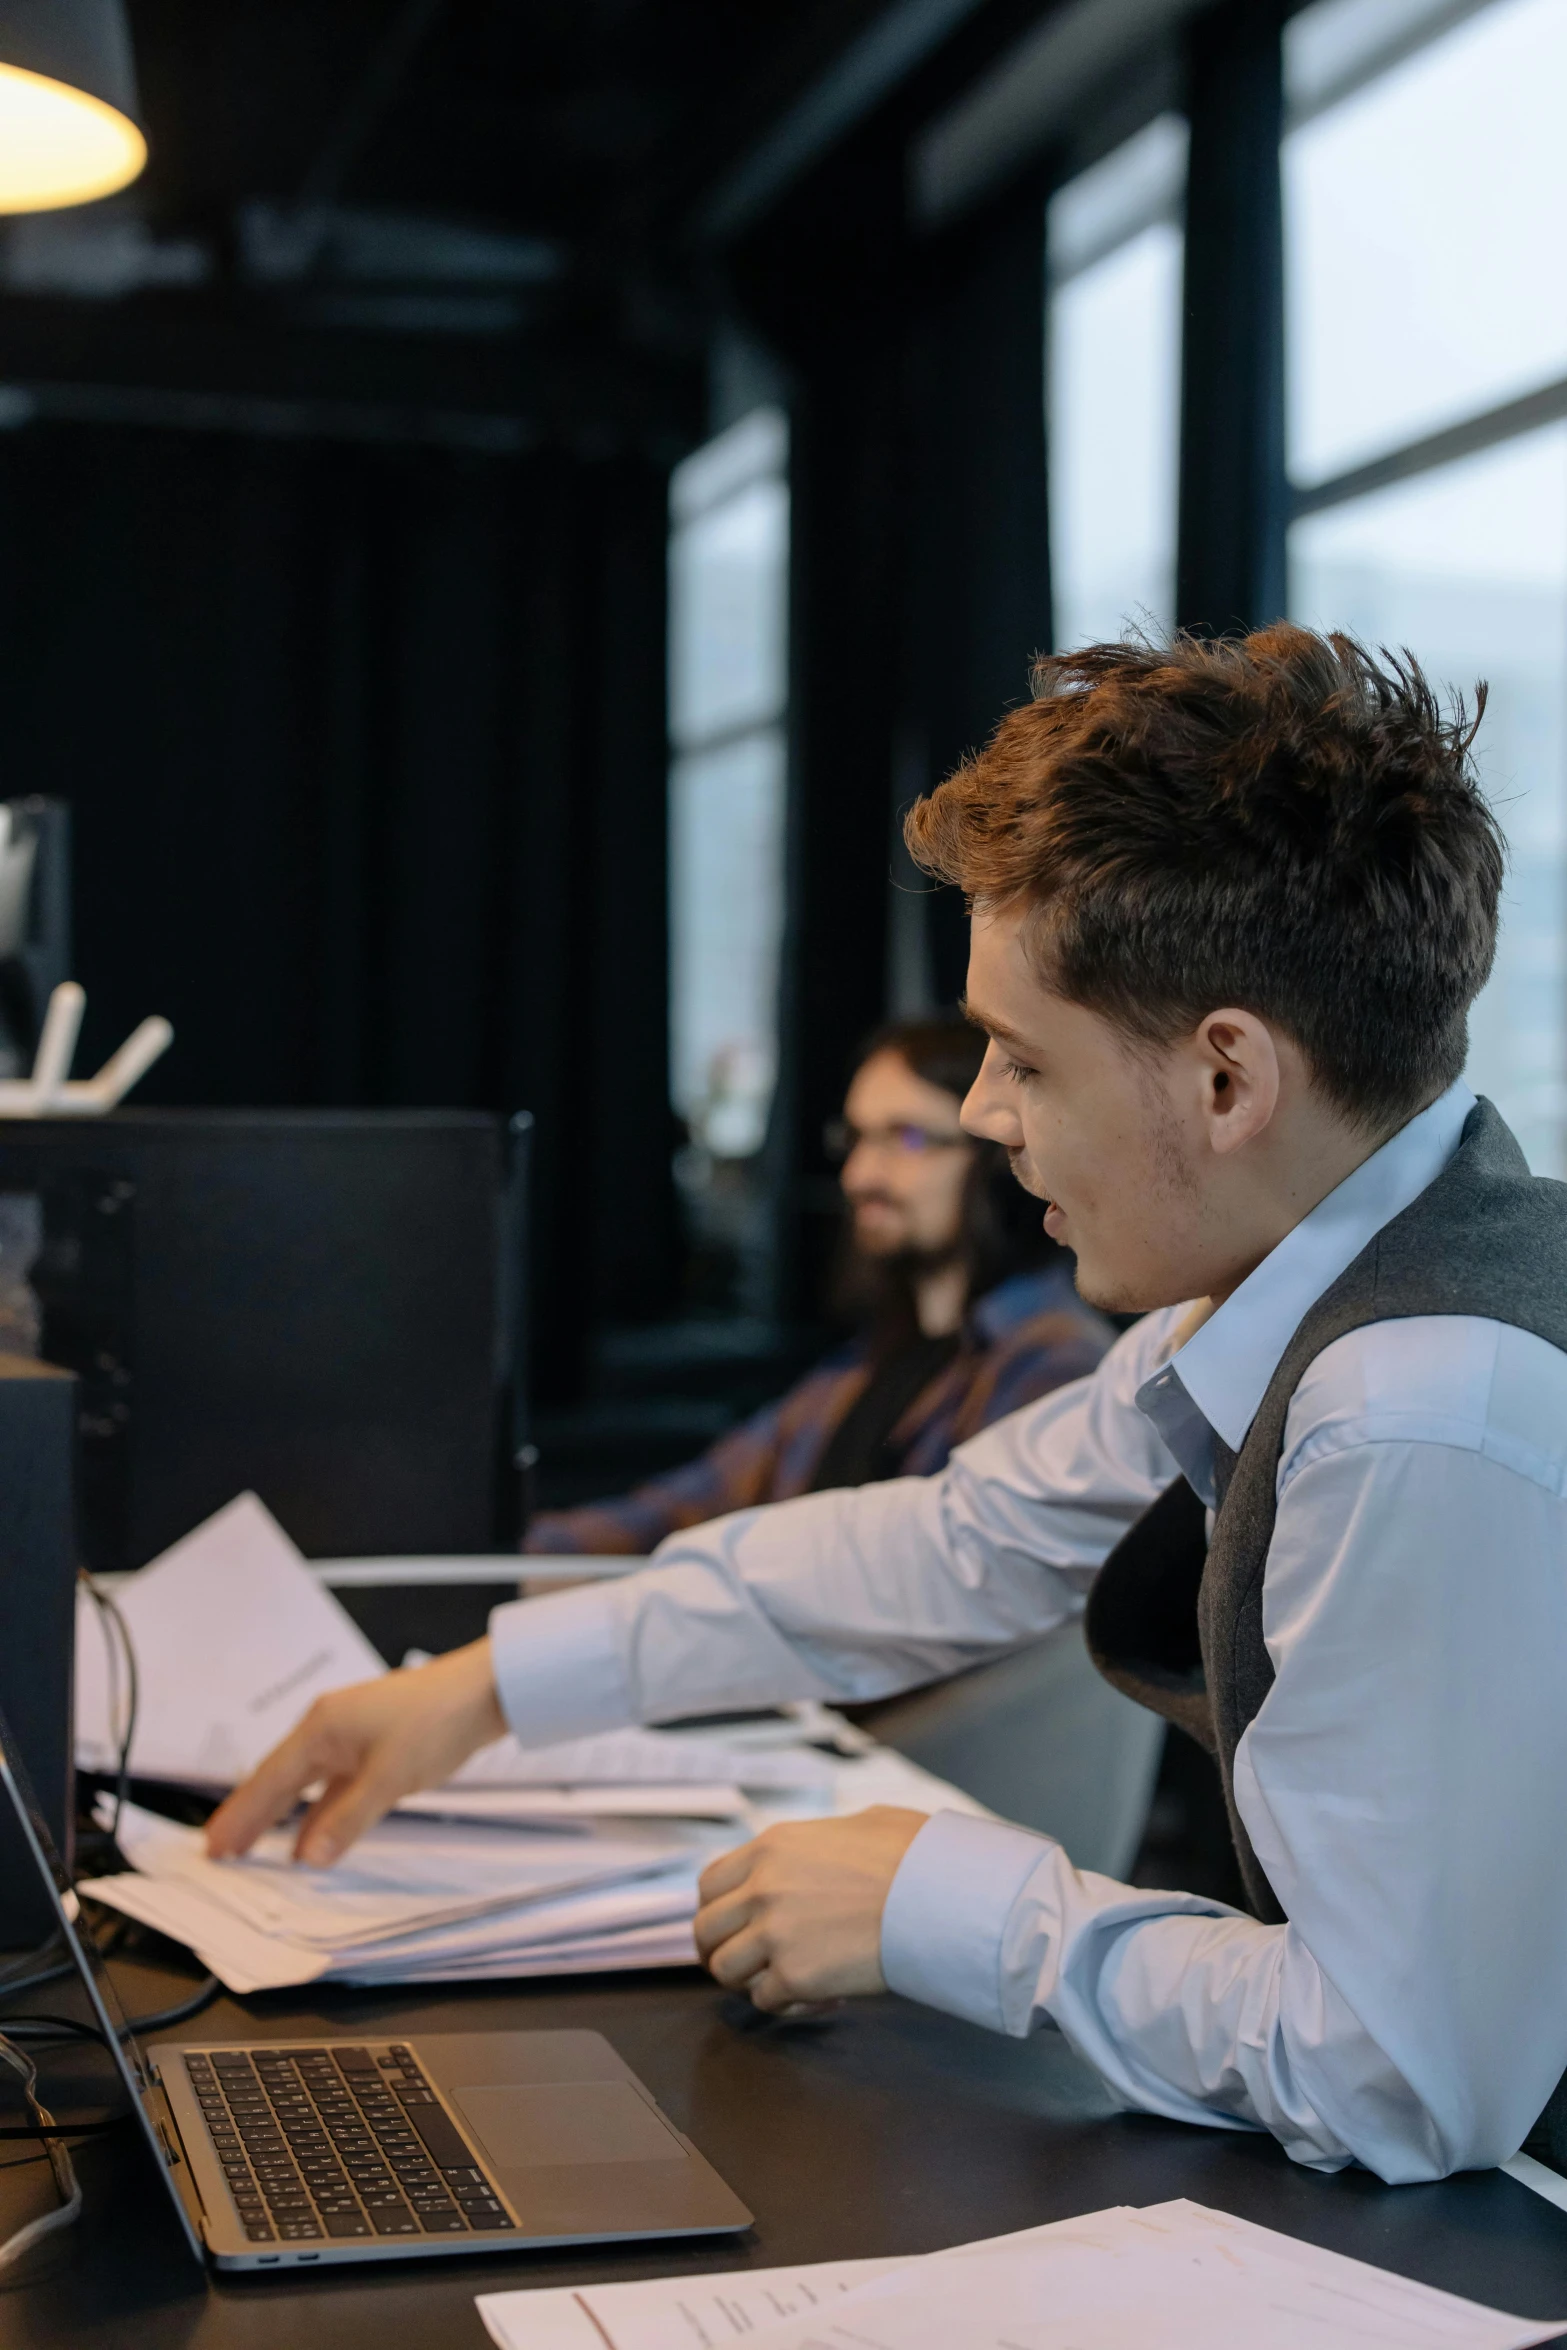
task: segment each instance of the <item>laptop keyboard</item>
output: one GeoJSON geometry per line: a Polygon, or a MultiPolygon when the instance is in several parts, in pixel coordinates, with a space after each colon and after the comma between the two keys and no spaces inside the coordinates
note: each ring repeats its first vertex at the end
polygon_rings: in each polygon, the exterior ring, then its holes
{"type": "Polygon", "coordinates": [[[250,2242],[462,2234],[514,2224],[405,2045],[385,2050],[318,2044],[308,2047],[185,2053],[186,2070],[250,2242]]]}

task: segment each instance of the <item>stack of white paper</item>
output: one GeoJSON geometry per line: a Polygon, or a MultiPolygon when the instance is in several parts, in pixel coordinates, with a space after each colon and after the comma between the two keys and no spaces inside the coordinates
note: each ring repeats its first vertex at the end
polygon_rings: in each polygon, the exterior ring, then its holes
{"type": "MultiPolygon", "coordinates": [[[[922,1810],[981,1808],[885,1749],[846,1755],[786,1739],[838,1734],[829,1716],[728,1733],[629,1730],[526,1751],[511,1737],[482,1750],[445,1786],[411,1798],[332,1871],[296,1867],[286,1831],[266,1836],[242,1862],[209,1862],[199,1834],[126,1804],[118,1838],[132,1870],[80,1889],[187,1944],[235,1992],[317,1981],[401,1982],[695,1963],[691,1926],[701,1871],[713,1857],[772,1821],[898,1803],[922,1810]]],[[[151,1566],[119,1583],[114,1598],[135,1652],[139,1696],[129,1763],[134,1774],[221,1793],[256,1764],[324,1691],[385,1672],[384,1664],[253,1495],[242,1497],[151,1566]]],[[[78,1623],[77,1756],[84,1769],[114,1770],[124,1734],[125,1683],[97,1610],[84,1598],[78,1623]]]]}
{"type": "Polygon", "coordinates": [[[209,1861],[200,1834],[128,1804],[120,1817],[119,1842],[132,1871],[83,1883],[78,1890],[183,1941],[233,1990],[247,1992],[316,1980],[398,1981],[690,1962],[695,1879],[708,1856],[666,1829],[628,1835],[538,1833],[390,1818],[363,1838],[344,1862],[327,1871],[295,1865],[287,1832],[266,1835],[243,1862],[209,1861]]]}
{"type": "Polygon", "coordinates": [[[1122,2207],[910,2261],[856,2261],[576,2288],[526,2290],[480,2296],[479,2313],[500,2350],[689,2350],[690,2344],[744,2339],[751,2350],[1151,2350],[1321,2350],[1329,2343],[1354,2343],[1358,2350],[1525,2350],[1562,2332],[1564,2320],[1538,2323],[1507,2316],[1185,2200],[1139,2210],[1122,2207]]]}

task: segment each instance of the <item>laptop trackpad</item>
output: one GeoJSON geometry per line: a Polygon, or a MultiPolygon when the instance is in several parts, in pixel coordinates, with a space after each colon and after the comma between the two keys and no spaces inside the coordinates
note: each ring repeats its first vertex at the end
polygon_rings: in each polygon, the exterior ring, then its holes
{"type": "Polygon", "coordinates": [[[685,2147],[633,2087],[622,2081],[586,2081],[454,2088],[451,2100],[492,2163],[501,2170],[585,2164],[687,2160],[685,2147]]]}

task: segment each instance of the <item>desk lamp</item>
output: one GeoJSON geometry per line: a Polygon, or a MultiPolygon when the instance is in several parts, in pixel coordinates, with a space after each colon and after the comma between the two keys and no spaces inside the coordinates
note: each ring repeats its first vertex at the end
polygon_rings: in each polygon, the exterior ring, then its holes
{"type": "Polygon", "coordinates": [[[133,60],[122,0],[0,0],[0,213],[35,212],[88,202],[122,189],[143,170],[147,150],[139,124],[133,60]]]}

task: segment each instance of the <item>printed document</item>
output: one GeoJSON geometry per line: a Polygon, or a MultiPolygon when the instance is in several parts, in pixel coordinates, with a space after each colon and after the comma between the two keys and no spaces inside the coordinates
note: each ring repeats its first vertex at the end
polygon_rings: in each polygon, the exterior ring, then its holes
{"type": "Polygon", "coordinates": [[[1183,2200],[1142,2210],[1123,2207],[908,2261],[867,2260],[570,2289],[542,2289],[480,2296],[478,2310],[498,2350],[707,2350],[743,2340],[749,2350],[1151,2350],[1322,2350],[1330,2342],[1367,2350],[1524,2350],[1563,2331],[1563,2321],[1531,2322],[1494,2311],[1183,2200]]]}
{"type": "MultiPolygon", "coordinates": [[[[294,1545],[255,1495],[243,1494],[140,1572],[122,1580],[113,1596],[134,1648],[137,1685],[136,1728],[129,1768],[134,1775],[216,1788],[231,1787],[262,1759],[322,1693],[383,1673],[384,1661],[337,1602],[309,1573],[294,1545]]],[[[78,1599],[76,1654],[76,1748],[80,1767],[102,1772],[116,1769],[128,1698],[112,1629],[84,1593],[78,1599]]]]}

